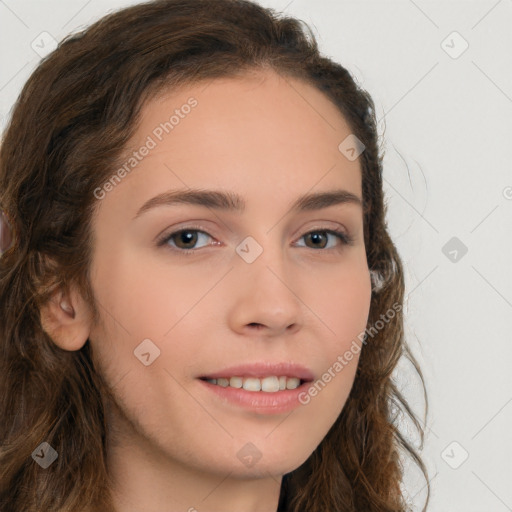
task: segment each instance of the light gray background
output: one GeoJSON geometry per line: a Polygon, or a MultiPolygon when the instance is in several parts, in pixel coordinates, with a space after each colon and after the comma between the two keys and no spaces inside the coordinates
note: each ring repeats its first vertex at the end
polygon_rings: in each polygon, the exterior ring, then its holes
{"type": "MultiPolygon", "coordinates": [[[[430,404],[426,443],[422,453],[428,466],[433,492],[429,512],[512,512],[512,371],[512,341],[508,330],[512,313],[512,170],[510,152],[512,137],[512,0],[452,1],[403,0],[395,1],[299,0],[260,0],[261,4],[303,19],[311,26],[324,53],[347,67],[375,100],[385,151],[385,188],[390,230],[405,264],[407,284],[407,336],[425,374],[430,404]]],[[[57,40],[93,22],[111,10],[138,3],[124,0],[54,0],[50,1],[0,0],[0,127],[4,126],[22,86],[41,58],[39,54],[51,46],[50,35],[57,40]]],[[[396,377],[416,413],[422,415],[423,403],[418,380],[405,362],[396,377]]],[[[424,482],[412,465],[406,464],[406,487],[415,510],[421,510],[425,496],[424,482]]]]}

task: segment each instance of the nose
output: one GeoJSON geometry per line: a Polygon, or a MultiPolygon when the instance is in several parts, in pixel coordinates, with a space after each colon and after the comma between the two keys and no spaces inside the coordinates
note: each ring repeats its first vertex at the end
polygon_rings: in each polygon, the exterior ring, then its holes
{"type": "Polygon", "coordinates": [[[248,263],[242,258],[236,258],[235,268],[232,277],[236,284],[230,298],[229,322],[232,330],[241,334],[255,334],[269,338],[297,332],[301,327],[303,321],[302,314],[304,306],[298,289],[297,270],[294,270],[292,262],[288,261],[280,248],[272,249],[266,244],[262,253],[252,263],[248,263]]]}

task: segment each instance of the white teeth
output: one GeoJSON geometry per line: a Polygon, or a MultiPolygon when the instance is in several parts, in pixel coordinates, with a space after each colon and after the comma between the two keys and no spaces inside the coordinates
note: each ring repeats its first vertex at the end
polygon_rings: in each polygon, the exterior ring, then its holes
{"type": "Polygon", "coordinates": [[[296,378],[288,378],[286,384],[287,389],[296,389],[300,384],[300,379],[296,378]]]}
{"type": "Polygon", "coordinates": [[[267,377],[261,380],[261,387],[262,391],[269,392],[274,392],[279,391],[279,379],[276,377],[267,377]]]}
{"type": "Polygon", "coordinates": [[[248,391],[260,391],[261,389],[261,383],[260,379],[256,378],[245,378],[243,382],[243,389],[244,389],[248,391]]]}
{"type": "Polygon", "coordinates": [[[286,390],[293,390],[300,386],[300,378],[281,376],[271,376],[260,379],[259,378],[234,376],[229,378],[205,379],[210,383],[218,385],[222,387],[230,387],[240,389],[242,388],[247,391],[253,391],[274,392],[286,390]]]}
{"type": "Polygon", "coordinates": [[[225,378],[218,378],[217,381],[217,385],[221,386],[222,387],[228,387],[230,384],[229,380],[225,378]]]}
{"type": "Polygon", "coordinates": [[[237,388],[242,388],[243,384],[243,378],[241,377],[231,377],[229,381],[229,383],[230,387],[237,388]]]}

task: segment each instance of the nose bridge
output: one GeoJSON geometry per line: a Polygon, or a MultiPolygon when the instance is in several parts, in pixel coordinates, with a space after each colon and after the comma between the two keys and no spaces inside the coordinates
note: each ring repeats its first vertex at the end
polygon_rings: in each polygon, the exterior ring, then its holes
{"type": "Polygon", "coordinates": [[[257,323],[272,329],[280,330],[300,322],[301,301],[297,297],[291,282],[293,271],[285,248],[277,236],[270,236],[263,233],[253,236],[248,236],[237,246],[236,250],[240,259],[236,265],[236,274],[240,289],[236,294],[237,323],[245,325],[257,323]]]}
{"type": "Polygon", "coordinates": [[[245,238],[238,246],[236,250],[238,254],[243,261],[239,263],[240,267],[246,270],[251,276],[247,279],[258,281],[261,285],[265,284],[274,288],[279,288],[286,287],[283,282],[290,273],[290,266],[287,260],[288,255],[280,240],[276,237],[262,232],[254,236],[250,235],[245,238]]]}

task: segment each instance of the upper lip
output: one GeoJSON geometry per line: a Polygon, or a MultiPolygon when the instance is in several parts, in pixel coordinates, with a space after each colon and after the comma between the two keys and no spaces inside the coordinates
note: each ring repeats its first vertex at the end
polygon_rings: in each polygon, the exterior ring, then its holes
{"type": "Polygon", "coordinates": [[[235,376],[245,377],[262,378],[270,376],[285,376],[290,378],[294,377],[306,381],[312,381],[314,377],[313,373],[307,368],[301,364],[284,362],[260,362],[249,364],[240,364],[209,373],[201,376],[200,378],[227,378],[235,376]]]}

